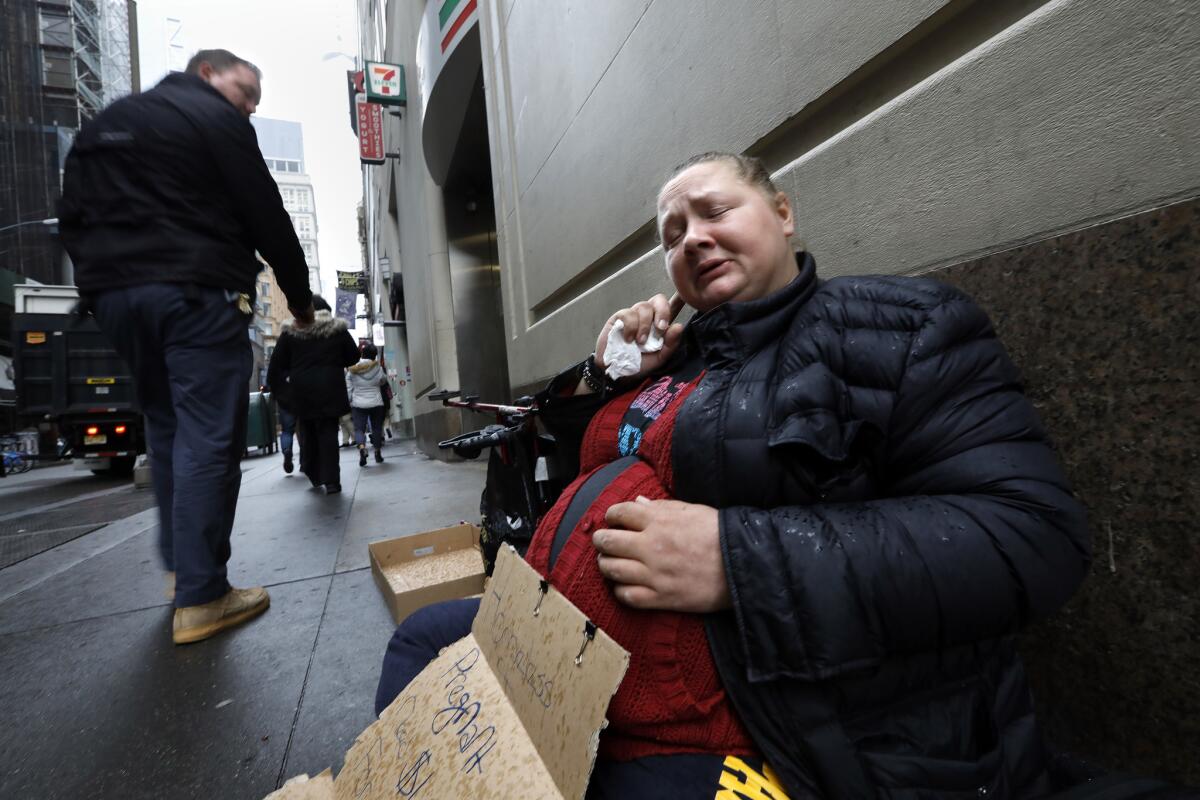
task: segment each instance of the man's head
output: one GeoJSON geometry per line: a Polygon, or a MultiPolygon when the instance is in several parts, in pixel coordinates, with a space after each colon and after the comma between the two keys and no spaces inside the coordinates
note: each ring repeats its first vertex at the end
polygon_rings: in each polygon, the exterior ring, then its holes
{"type": "Polygon", "coordinates": [[[261,98],[261,71],[253,64],[224,49],[199,50],[189,61],[185,71],[198,76],[218,91],[236,108],[247,117],[253,114],[261,98]]]}

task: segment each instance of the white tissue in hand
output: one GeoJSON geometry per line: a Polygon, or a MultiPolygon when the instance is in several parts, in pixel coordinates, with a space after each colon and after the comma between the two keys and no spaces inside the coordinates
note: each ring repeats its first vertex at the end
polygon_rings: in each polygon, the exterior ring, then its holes
{"type": "Polygon", "coordinates": [[[657,352],[662,349],[664,342],[663,333],[656,328],[652,328],[645,343],[640,346],[641,352],[646,353],[657,352]]]}
{"type": "Polygon", "coordinates": [[[658,352],[663,346],[663,335],[659,330],[652,328],[646,343],[639,346],[636,342],[627,342],[622,334],[624,330],[623,321],[617,320],[610,330],[606,343],[604,357],[606,364],[605,373],[614,380],[641,372],[641,356],[643,352],[658,352]]]}

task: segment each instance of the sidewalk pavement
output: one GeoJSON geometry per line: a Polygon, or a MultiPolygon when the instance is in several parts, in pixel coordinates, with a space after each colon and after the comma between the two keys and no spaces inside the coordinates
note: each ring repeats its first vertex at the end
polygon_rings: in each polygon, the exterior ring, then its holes
{"type": "Polygon", "coordinates": [[[302,474],[284,475],[279,455],[247,458],[233,537],[229,579],[236,586],[267,585],[272,607],[260,618],[202,643],[176,647],[171,642],[172,607],[164,595],[163,573],[156,554],[157,511],[144,511],[0,571],[0,753],[0,797],[262,798],[290,776],[341,767],[342,756],[360,731],[374,719],[373,702],[380,664],[393,624],[369,569],[366,542],[476,520],[486,461],[447,464],[416,454],[413,441],[391,440],[383,464],[359,469],[353,448],[342,449],[343,494],[326,497],[313,491],[302,474]]]}

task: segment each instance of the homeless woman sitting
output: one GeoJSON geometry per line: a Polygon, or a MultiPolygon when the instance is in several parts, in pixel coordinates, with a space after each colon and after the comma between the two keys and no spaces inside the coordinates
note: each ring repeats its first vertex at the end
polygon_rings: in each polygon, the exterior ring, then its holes
{"type": "MultiPolygon", "coordinates": [[[[594,357],[555,378],[539,398],[545,422],[564,444],[578,446],[580,471],[535,531],[526,559],[577,607],[632,654],[630,666],[610,708],[588,797],[1032,798],[1052,791],[1031,699],[1012,634],[1063,605],[1080,582],[1091,558],[1086,523],[1009,359],[984,313],[965,295],[932,279],[897,277],[818,278],[813,257],[790,247],[794,213],[758,160],[707,152],[679,166],[658,194],[657,220],[669,276],[679,296],[698,311],[684,328],[662,294],[616,312],[599,333],[594,357]],[[607,334],[619,320],[627,341],[644,342],[655,328],[665,336],[662,350],[644,355],[640,374],[614,383],[603,377],[607,334]]],[[[399,625],[387,652],[375,706],[380,711],[445,645],[467,634],[478,601],[464,600],[424,608],[399,625]]]]}

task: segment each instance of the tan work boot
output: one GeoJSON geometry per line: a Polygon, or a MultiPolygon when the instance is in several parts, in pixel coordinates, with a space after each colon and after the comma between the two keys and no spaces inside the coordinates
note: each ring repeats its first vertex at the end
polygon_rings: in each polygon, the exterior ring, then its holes
{"type": "Polygon", "coordinates": [[[257,587],[246,589],[232,589],[221,598],[202,605],[177,608],[174,615],[173,640],[175,644],[185,644],[204,640],[220,632],[249,620],[266,610],[269,606],[269,596],[265,589],[257,587]]]}
{"type": "Polygon", "coordinates": [[[173,601],[175,597],[175,587],[176,577],[174,571],[169,571],[165,573],[165,593],[166,599],[173,601]]]}

